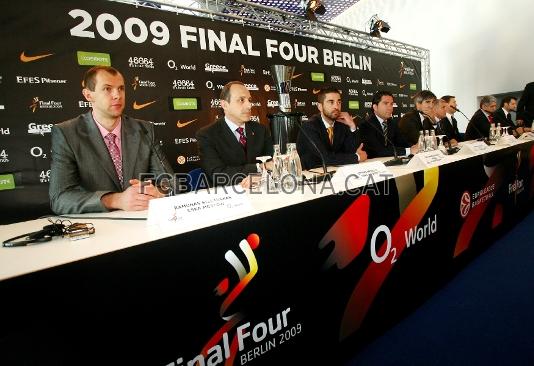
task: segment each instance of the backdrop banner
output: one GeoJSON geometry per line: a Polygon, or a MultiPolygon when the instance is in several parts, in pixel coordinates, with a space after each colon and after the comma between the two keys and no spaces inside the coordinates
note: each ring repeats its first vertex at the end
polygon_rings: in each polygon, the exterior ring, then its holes
{"type": "Polygon", "coordinates": [[[110,65],[119,69],[125,78],[127,104],[125,113],[133,117],[150,121],[156,126],[156,135],[176,172],[187,172],[199,166],[199,158],[195,136],[196,131],[222,115],[218,97],[223,84],[232,80],[241,80],[251,92],[254,102],[252,121],[270,124],[267,115],[277,111],[278,100],[270,70],[273,63],[296,66],[290,94],[292,109],[305,115],[304,119],[317,112],[315,95],[321,87],[330,86],[339,88],[343,94],[343,108],[353,115],[364,116],[370,107],[373,93],[382,88],[394,93],[397,107],[394,112],[396,117],[413,107],[410,97],[421,88],[421,62],[341,45],[247,26],[101,0],[88,2],[51,0],[44,2],[10,2],[4,5],[1,16],[3,48],[0,60],[0,197],[11,213],[1,218],[4,222],[48,212],[48,183],[50,171],[50,130],[52,125],[84,113],[91,107],[81,94],[81,80],[84,72],[93,65],[110,65]]]}

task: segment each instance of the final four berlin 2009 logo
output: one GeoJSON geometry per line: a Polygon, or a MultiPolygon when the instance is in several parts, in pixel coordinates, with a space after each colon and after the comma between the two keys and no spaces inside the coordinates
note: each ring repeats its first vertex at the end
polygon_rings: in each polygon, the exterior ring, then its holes
{"type": "Polygon", "coordinates": [[[190,366],[219,365],[232,366],[239,353],[239,364],[243,365],[255,359],[260,357],[301,332],[302,328],[301,323],[290,327],[289,316],[290,310],[289,306],[265,321],[252,324],[246,320],[246,314],[239,312],[231,313],[227,311],[258,273],[259,267],[254,251],[259,247],[260,237],[256,234],[252,233],[240,242],[239,246],[248,263],[248,270],[233,250],[228,250],[223,257],[233,269],[238,279],[237,283],[231,285],[232,277],[224,277],[214,289],[215,295],[223,298],[219,311],[219,315],[224,324],[215,332],[196,356],[186,361],[181,357],[165,366],[190,366]]]}

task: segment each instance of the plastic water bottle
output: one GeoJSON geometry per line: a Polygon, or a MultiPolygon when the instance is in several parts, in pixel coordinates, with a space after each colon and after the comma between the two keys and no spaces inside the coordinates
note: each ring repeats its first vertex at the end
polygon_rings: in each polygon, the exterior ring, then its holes
{"type": "Polygon", "coordinates": [[[423,152],[425,151],[425,147],[424,132],[422,129],[420,132],[419,130],[418,148],[420,149],[417,151],[421,152],[423,152]]]}
{"type": "Polygon", "coordinates": [[[435,134],[435,130],[430,130],[430,134],[431,148],[430,150],[436,150],[437,148],[437,139],[435,134]]]}

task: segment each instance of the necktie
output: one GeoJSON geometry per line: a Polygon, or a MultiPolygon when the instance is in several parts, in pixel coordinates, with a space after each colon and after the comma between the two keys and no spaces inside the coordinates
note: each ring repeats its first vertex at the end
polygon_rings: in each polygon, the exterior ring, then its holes
{"type": "Polygon", "coordinates": [[[493,118],[494,117],[490,114],[489,116],[488,114],[488,119],[490,123],[490,124],[494,123],[493,118]]]}
{"type": "Polygon", "coordinates": [[[387,145],[387,142],[388,138],[387,140],[388,127],[387,122],[384,120],[382,123],[383,132],[384,136],[384,144],[387,145]]]}
{"type": "Polygon", "coordinates": [[[510,125],[514,125],[513,124],[511,113],[508,113],[507,118],[508,121],[510,125]]]}
{"type": "Polygon", "coordinates": [[[120,151],[115,141],[117,135],[110,133],[105,136],[105,142],[115,167],[116,172],[121,185],[123,187],[123,180],[122,161],[120,151]]]}
{"type": "Polygon", "coordinates": [[[245,151],[246,151],[247,145],[247,139],[244,133],[244,129],[243,127],[239,127],[235,130],[238,132],[239,136],[239,142],[242,146],[245,151]]]}
{"type": "Polygon", "coordinates": [[[333,145],[334,134],[334,130],[332,126],[327,128],[328,137],[329,139],[330,145],[333,145]]]}

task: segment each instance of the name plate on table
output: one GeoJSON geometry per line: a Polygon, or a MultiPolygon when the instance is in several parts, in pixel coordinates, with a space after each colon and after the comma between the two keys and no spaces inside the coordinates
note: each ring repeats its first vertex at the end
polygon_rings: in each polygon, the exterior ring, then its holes
{"type": "Polygon", "coordinates": [[[417,169],[422,169],[429,168],[441,165],[450,162],[450,159],[439,150],[434,150],[432,151],[418,153],[412,157],[410,161],[407,165],[408,168],[417,169]]]}
{"type": "Polygon", "coordinates": [[[218,221],[250,213],[252,209],[249,198],[243,189],[238,186],[233,187],[222,187],[212,188],[208,190],[197,191],[164,198],[151,200],[149,203],[148,216],[147,221],[149,225],[158,225],[162,226],[192,224],[200,222],[218,221]]]}
{"type": "Polygon", "coordinates": [[[519,138],[519,139],[524,140],[533,140],[534,138],[534,133],[530,132],[526,132],[522,134],[519,138]]]}
{"type": "Polygon", "coordinates": [[[458,154],[465,155],[476,155],[487,152],[489,149],[489,147],[485,142],[481,141],[470,141],[472,142],[467,142],[463,143],[461,148],[458,154]]]}
{"type": "Polygon", "coordinates": [[[499,145],[514,145],[520,142],[512,135],[503,135],[499,140],[499,145]]]}
{"type": "Polygon", "coordinates": [[[383,162],[377,161],[375,162],[368,162],[357,164],[346,165],[338,168],[336,172],[332,178],[331,182],[336,192],[364,186],[385,180],[394,176],[390,170],[385,166],[383,162]]]}

